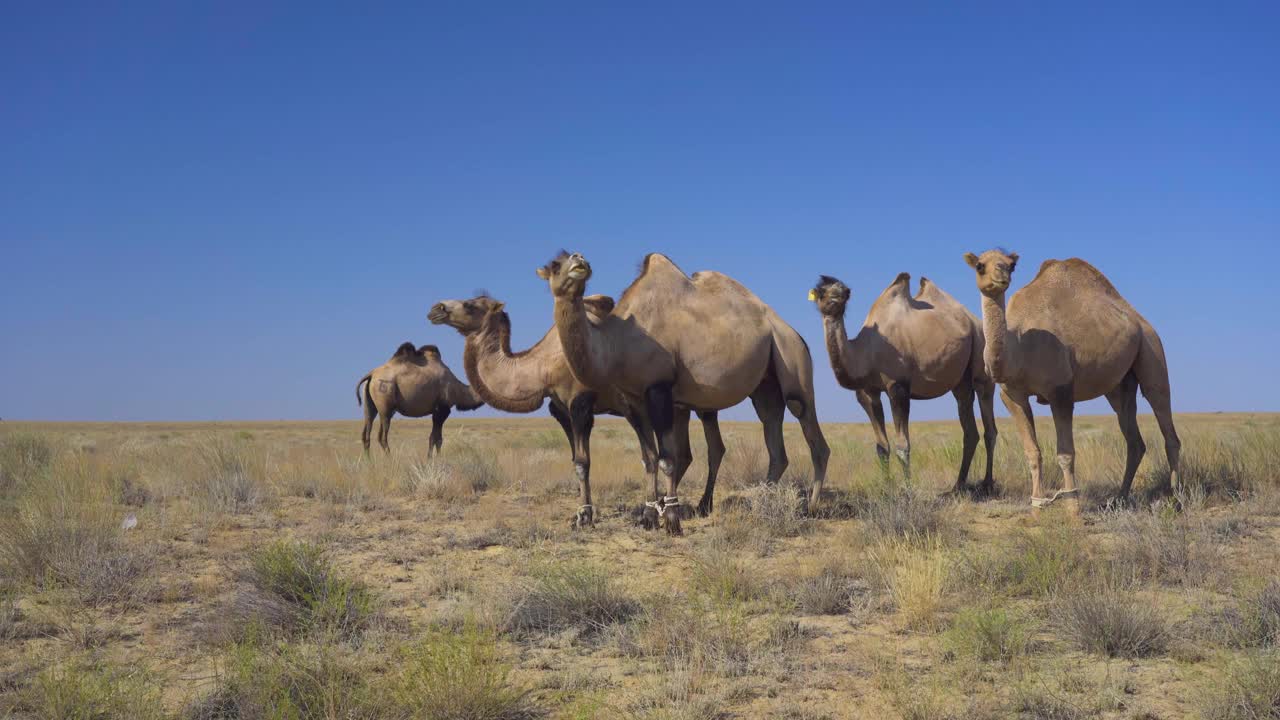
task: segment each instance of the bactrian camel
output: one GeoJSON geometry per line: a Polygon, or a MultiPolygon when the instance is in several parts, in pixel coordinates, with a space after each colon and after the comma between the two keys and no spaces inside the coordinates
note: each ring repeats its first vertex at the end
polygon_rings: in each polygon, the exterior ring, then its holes
{"type": "Polygon", "coordinates": [[[878,457],[886,464],[890,453],[880,393],[888,394],[896,432],[896,451],[906,476],[910,476],[910,441],[908,420],[911,399],[933,399],[949,392],[954,395],[963,432],[963,453],[954,491],[963,491],[979,437],[972,404],[976,393],[982,413],[986,454],[985,476],[980,490],[987,494],[993,489],[992,464],[997,435],[993,410],[994,386],[983,364],[983,335],[978,318],[938,286],[922,276],[917,295],[910,295],[910,275],[902,272],[875,300],[855,338],[848,339],[844,317],[851,290],[835,278],[823,275],[809,294],[822,315],[827,349],[836,380],[842,387],[852,390],[870,419],[876,438],[878,457]]]}
{"type": "MultiPolygon", "coordinates": [[[[469,381],[487,404],[505,412],[522,413],[535,412],[549,397],[551,413],[561,425],[569,442],[579,486],[580,507],[573,520],[574,528],[593,524],[595,515],[590,484],[590,437],[596,413],[625,416],[637,434],[646,475],[654,474],[657,451],[652,432],[644,430],[639,414],[629,407],[622,395],[609,386],[596,391],[579,382],[570,371],[554,326],[528,350],[512,352],[510,319],[502,303],[484,294],[469,300],[445,300],[432,307],[427,317],[432,323],[449,325],[465,336],[464,367],[469,381]]],[[[707,442],[708,480],[699,509],[705,513],[712,508],[715,478],[725,450],[715,411],[700,413],[707,442]]],[[[592,323],[609,314],[615,304],[611,297],[595,295],[582,299],[592,323]]],[[[679,439],[678,472],[682,474],[692,462],[687,420],[682,424],[683,434],[679,439]]]]}
{"type": "Polygon", "coordinates": [[[984,356],[989,375],[1002,386],[1002,397],[1020,433],[1031,474],[1033,507],[1042,507],[1062,497],[1073,515],[1079,512],[1074,463],[1073,404],[1105,395],[1116,413],[1127,444],[1126,468],[1119,495],[1126,498],[1145,448],[1136,420],[1138,388],[1149,401],[1164,438],[1172,488],[1177,487],[1180,444],[1172,418],[1167,362],[1161,341],[1151,324],[1126,301],[1103,274],[1087,262],[1078,258],[1045,261],[1032,281],[1006,302],[1005,298],[1019,255],[993,249],[978,256],[968,252],[964,259],[974,269],[981,300],[986,346],[984,356]],[[1030,403],[1031,397],[1051,407],[1057,438],[1057,461],[1063,472],[1063,488],[1048,498],[1041,491],[1041,459],[1030,403]]]}
{"type": "Polygon", "coordinates": [[[555,326],[573,375],[590,388],[616,388],[640,411],[659,441],[658,467],[667,480],[666,496],[660,496],[654,474],[655,511],[662,516],[670,533],[678,534],[681,529],[675,456],[682,418],[677,406],[701,412],[728,408],[750,397],[762,421],[770,460],[767,481],[777,482],[787,465],[783,436],[784,408],[798,418],[811,452],[814,470],[811,504],[816,504],[824,480],[829,451],[818,422],[814,398],[812,360],[802,337],[761,300],[736,281],[717,272],[699,272],[690,277],[662,254],[648,254],[637,279],[626,289],[611,314],[593,323],[582,298],[592,269],[582,255],[562,253],[538,271],[553,293],[555,326]]]}
{"type": "Polygon", "coordinates": [[[357,404],[363,404],[365,417],[362,441],[365,452],[369,451],[371,430],[374,419],[380,416],[378,443],[387,453],[391,419],[397,412],[407,417],[416,418],[432,415],[432,427],[428,449],[428,458],[442,447],[442,429],[453,408],[464,411],[474,410],[484,404],[482,399],[469,387],[458,380],[444,363],[436,346],[428,344],[418,348],[407,342],[401,345],[389,361],[371,371],[358,381],[356,388],[357,404]]]}

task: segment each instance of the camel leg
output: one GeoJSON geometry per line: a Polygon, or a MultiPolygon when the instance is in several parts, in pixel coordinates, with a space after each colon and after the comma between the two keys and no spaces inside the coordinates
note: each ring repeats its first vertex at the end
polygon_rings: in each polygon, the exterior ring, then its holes
{"type": "Polygon", "coordinates": [[[377,410],[370,399],[366,398],[364,409],[364,425],[362,433],[363,454],[367,457],[370,451],[372,427],[374,422],[378,415],[377,410]]]}
{"type": "Polygon", "coordinates": [[[910,395],[909,387],[905,384],[895,383],[888,388],[891,410],[895,427],[896,443],[896,453],[902,465],[905,478],[909,480],[911,476],[910,469],[910,448],[909,425],[910,395]]]}
{"type": "Polygon", "coordinates": [[[971,463],[979,441],[979,434],[974,414],[973,405],[975,394],[971,373],[966,371],[966,377],[952,391],[957,403],[958,414],[963,433],[963,444],[962,459],[953,492],[959,493],[965,489],[971,463]]]}
{"type": "Polygon", "coordinates": [[[646,477],[652,478],[653,496],[653,505],[646,504],[641,519],[641,525],[646,529],[657,530],[659,523],[659,517],[655,505],[660,502],[656,465],[657,457],[657,452],[654,440],[654,434],[642,414],[630,408],[625,414],[625,418],[636,434],[640,449],[644,473],[646,477]]]}
{"type": "Polygon", "coordinates": [[[1041,497],[1041,456],[1031,407],[1027,396],[1023,393],[1012,390],[1007,386],[1002,386],[1001,393],[1002,399],[1013,420],[1021,438],[1031,478],[1031,498],[1041,497]]]}
{"type": "Polygon", "coordinates": [[[1170,489],[1174,491],[1180,490],[1179,475],[1180,449],[1181,445],[1174,423],[1171,408],[1171,394],[1167,366],[1159,340],[1153,334],[1147,337],[1134,368],[1138,383],[1144,396],[1148,401],[1156,418],[1164,440],[1166,454],[1170,471],[1170,489]]]}
{"type": "Polygon", "coordinates": [[[1118,497],[1123,500],[1128,497],[1134,477],[1146,450],[1136,419],[1138,382],[1134,373],[1129,373],[1116,388],[1105,395],[1116,414],[1121,431],[1127,444],[1126,467],[1118,497]]]}
{"type": "Polygon", "coordinates": [[[1074,401],[1072,388],[1068,385],[1057,390],[1051,403],[1051,407],[1057,438],[1056,459],[1063,473],[1063,493],[1071,493],[1062,499],[1066,503],[1070,516],[1079,516],[1079,500],[1076,492],[1076,485],[1074,473],[1075,459],[1073,432],[1074,401]]]}
{"type": "Polygon", "coordinates": [[[982,485],[982,493],[989,496],[994,490],[993,468],[994,454],[998,436],[998,432],[994,414],[994,404],[995,382],[987,381],[976,385],[977,395],[983,423],[983,437],[986,454],[984,479],[982,485]]]}
{"type": "Polygon", "coordinates": [[[676,505],[678,501],[677,486],[678,481],[675,474],[678,450],[676,437],[674,397],[671,384],[663,383],[648,387],[645,392],[645,397],[648,419],[658,441],[658,470],[666,477],[667,495],[662,499],[663,513],[669,535],[681,535],[680,514],[676,505]],[[671,507],[667,508],[669,497],[671,501],[671,507]]]}
{"type": "Polygon", "coordinates": [[[887,472],[889,455],[889,444],[886,429],[885,415],[879,391],[858,390],[855,394],[856,398],[867,414],[876,439],[876,452],[882,471],[887,472]]]}
{"type": "Polygon", "coordinates": [[[715,484],[718,473],[725,451],[725,447],[718,424],[718,413],[714,411],[706,411],[697,413],[702,424],[707,448],[708,475],[703,495],[698,504],[698,512],[701,517],[707,517],[713,510],[713,500],[715,484]]]}
{"type": "Polygon", "coordinates": [[[380,420],[380,424],[378,432],[378,442],[386,454],[390,454],[389,443],[389,431],[393,412],[389,411],[381,414],[380,420]]]}
{"type": "Polygon", "coordinates": [[[450,406],[438,406],[436,410],[432,415],[432,427],[429,441],[428,458],[441,451],[443,438],[443,428],[445,423],[451,412],[450,406]]]}
{"type": "Polygon", "coordinates": [[[579,494],[580,506],[573,520],[573,527],[578,528],[594,526],[594,510],[590,485],[590,453],[589,442],[594,423],[594,413],[595,393],[586,392],[574,397],[570,404],[569,415],[572,431],[574,463],[575,473],[579,482],[579,494]]]}
{"type": "Polygon", "coordinates": [[[574,451],[574,440],[572,427],[569,415],[567,409],[553,398],[548,407],[550,413],[560,426],[565,434],[569,446],[572,454],[574,451]]]}
{"type": "Polygon", "coordinates": [[[789,463],[786,452],[783,436],[783,427],[785,408],[780,388],[773,376],[767,376],[750,397],[757,414],[762,422],[766,447],[769,455],[769,465],[766,482],[772,485],[780,479],[789,463]]]}
{"type": "Polygon", "coordinates": [[[814,473],[813,484],[810,491],[809,505],[811,509],[817,506],[825,481],[825,477],[830,454],[830,450],[817,419],[812,393],[802,402],[792,399],[786,405],[800,423],[805,440],[810,450],[814,473]]]}

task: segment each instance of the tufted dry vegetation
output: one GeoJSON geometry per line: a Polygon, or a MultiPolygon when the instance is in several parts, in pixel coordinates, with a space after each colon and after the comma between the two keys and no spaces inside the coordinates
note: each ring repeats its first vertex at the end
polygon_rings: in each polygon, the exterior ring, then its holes
{"type": "MultiPolygon", "coordinates": [[[[727,448],[712,517],[687,519],[681,539],[639,529],[631,521],[646,487],[629,427],[602,417],[591,440],[597,529],[571,530],[577,487],[562,432],[549,420],[454,419],[441,457],[425,459],[428,423],[398,423],[389,456],[361,457],[358,423],[126,424],[0,424],[0,718],[438,718],[464,720],[543,718],[1151,718],[1198,717],[1221,719],[1280,717],[1280,478],[1280,418],[1268,414],[1182,416],[1185,485],[1173,497],[1160,489],[1167,472],[1151,419],[1140,420],[1149,446],[1130,504],[1109,502],[1124,470],[1124,448],[1112,418],[1077,417],[1078,470],[1085,487],[1083,523],[1070,524],[1057,508],[1031,513],[1023,456],[1012,428],[1002,424],[995,498],[947,497],[962,444],[956,423],[913,424],[913,479],[878,464],[867,425],[826,425],[833,453],[826,496],[819,507],[807,507],[808,462],[799,451],[778,485],[763,484],[767,464],[757,424],[723,422],[727,448]]],[[[682,497],[700,494],[705,458],[698,433],[682,497]]],[[[1046,485],[1058,483],[1050,432],[1044,432],[1046,485]]],[[[789,448],[801,448],[798,426],[786,426],[789,448]]]]}

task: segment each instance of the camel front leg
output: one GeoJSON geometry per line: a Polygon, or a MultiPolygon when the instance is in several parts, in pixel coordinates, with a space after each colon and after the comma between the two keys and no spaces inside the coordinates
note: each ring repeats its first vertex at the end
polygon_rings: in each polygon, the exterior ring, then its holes
{"type": "Polygon", "coordinates": [[[667,494],[662,498],[662,513],[668,532],[673,535],[682,534],[678,504],[676,469],[676,459],[678,455],[678,443],[676,438],[674,396],[669,382],[651,386],[645,390],[645,397],[648,419],[657,439],[658,449],[658,470],[666,479],[667,494]]]}
{"type": "Polygon", "coordinates": [[[876,439],[876,453],[882,472],[888,472],[889,448],[889,443],[887,435],[885,415],[879,391],[858,390],[855,394],[856,398],[867,414],[876,439]]]}
{"type": "Polygon", "coordinates": [[[656,530],[659,525],[659,516],[660,494],[657,478],[657,450],[654,433],[645,414],[630,407],[624,416],[636,434],[641,454],[644,475],[652,480],[653,500],[645,503],[640,524],[646,529],[656,530]]]}
{"type": "Polygon", "coordinates": [[[986,454],[984,479],[982,485],[982,491],[984,495],[990,495],[994,492],[993,464],[998,435],[993,406],[995,387],[995,383],[987,380],[976,387],[983,425],[983,437],[986,454]]]}
{"type": "Polygon", "coordinates": [[[432,415],[432,428],[429,441],[428,458],[441,451],[443,439],[443,428],[445,423],[451,412],[450,406],[439,406],[432,415]]]}
{"type": "Polygon", "coordinates": [[[698,504],[698,512],[701,517],[707,517],[713,510],[715,484],[720,466],[726,449],[720,431],[718,423],[718,413],[714,411],[706,411],[697,413],[703,427],[707,450],[708,475],[703,495],[698,504]]]}
{"type": "Polygon", "coordinates": [[[1080,516],[1079,502],[1074,473],[1075,457],[1073,434],[1074,393],[1071,386],[1064,386],[1055,392],[1051,406],[1057,438],[1056,459],[1063,473],[1063,489],[1054,495],[1053,500],[1060,498],[1066,503],[1068,512],[1073,518],[1080,516]]]}
{"type": "Polygon", "coordinates": [[[769,457],[769,465],[765,482],[773,485],[781,478],[789,463],[787,456],[783,435],[783,427],[785,406],[780,387],[772,376],[767,376],[750,397],[757,414],[762,423],[765,443],[769,457]]]}
{"type": "Polygon", "coordinates": [[[1011,389],[1007,386],[1002,386],[1001,397],[1015,424],[1022,442],[1031,478],[1031,496],[1033,500],[1040,498],[1041,490],[1041,457],[1031,408],[1027,394],[1011,389]]]}
{"type": "Polygon", "coordinates": [[[953,391],[957,406],[959,418],[963,433],[963,444],[962,459],[954,489],[956,493],[962,492],[965,488],[972,460],[979,442],[979,435],[973,409],[973,404],[975,393],[970,372],[966,373],[966,377],[953,391]]]}
{"type": "Polygon", "coordinates": [[[579,483],[579,494],[580,506],[573,520],[573,528],[593,527],[595,518],[590,483],[590,451],[589,442],[594,423],[594,413],[595,393],[582,393],[571,400],[569,416],[572,429],[575,473],[579,483]]]}
{"type": "Polygon", "coordinates": [[[905,479],[909,480],[911,476],[910,467],[910,444],[909,427],[910,393],[909,388],[906,384],[896,383],[889,387],[888,392],[895,427],[896,441],[896,453],[902,465],[905,479]]]}
{"type": "Polygon", "coordinates": [[[1138,385],[1136,377],[1131,372],[1122,380],[1121,384],[1105,395],[1116,413],[1121,432],[1126,441],[1126,467],[1118,497],[1122,500],[1127,499],[1133,479],[1146,450],[1136,418],[1138,385]]]}

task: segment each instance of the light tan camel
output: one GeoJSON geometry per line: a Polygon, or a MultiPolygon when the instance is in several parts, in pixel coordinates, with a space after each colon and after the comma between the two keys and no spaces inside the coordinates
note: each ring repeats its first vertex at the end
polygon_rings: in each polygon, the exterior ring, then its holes
{"type": "Polygon", "coordinates": [[[1009,299],[1007,312],[1005,298],[1019,255],[992,249],[979,256],[967,252],[964,259],[974,269],[982,300],[986,365],[991,377],[1002,385],[1002,397],[1019,430],[1032,476],[1032,506],[1042,507],[1062,496],[1072,514],[1079,513],[1074,467],[1073,418],[1074,403],[1105,395],[1114,409],[1127,444],[1127,461],[1119,497],[1126,498],[1145,448],[1136,420],[1138,388],[1149,401],[1164,437],[1172,487],[1177,488],[1180,445],[1170,409],[1170,387],[1164,348],[1154,328],[1123,298],[1103,274],[1087,262],[1078,258],[1044,261],[1034,279],[1009,299]],[[1029,398],[1051,406],[1057,438],[1057,461],[1063,472],[1063,489],[1048,499],[1041,495],[1041,458],[1029,398]]]}
{"type": "MultiPolygon", "coordinates": [[[[592,269],[582,255],[562,253],[537,272],[549,285],[554,298],[555,325],[572,373],[590,388],[616,387],[645,417],[659,440],[659,469],[667,478],[667,494],[655,501],[670,533],[680,533],[677,489],[679,478],[672,463],[679,433],[677,405],[700,411],[723,410],[750,397],[762,421],[770,459],[767,481],[777,482],[787,464],[782,428],[785,407],[799,420],[815,466],[811,503],[816,505],[824,480],[829,451],[816,416],[811,355],[801,336],[761,300],[736,281],[717,272],[701,272],[688,276],[663,254],[648,254],[639,276],[623,294],[611,315],[591,323],[582,298],[592,269]]],[[[659,498],[656,474],[654,496],[659,498]]]]}
{"type": "Polygon", "coordinates": [[[436,346],[426,345],[416,349],[407,341],[400,346],[390,360],[361,378],[356,387],[357,402],[364,406],[365,422],[362,438],[365,453],[369,451],[371,429],[375,418],[381,416],[377,442],[389,454],[389,432],[391,420],[395,413],[414,418],[432,415],[432,427],[428,449],[428,458],[442,447],[442,429],[453,408],[464,411],[474,410],[484,404],[482,399],[469,387],[458,380],[444,363],[436,346]]]}
{"type": "MultiPolygon", "coordinates": [[[[573,521],[574,528],[595,524],[590,483],[590,437],[596,414],[623,415],[631,425],[639,441],[646,474],[654,473],[657,452],[652,432],[643,430],[640,417],[626,402],[624,397],[611,387],[596,391],[577,381],[570,370],[554,326],[536,344],[523,352],[511,352],[510,320],[503,303],[484,295],[467,300],[445,300],[432,307],[427,318],[434,324],[450,325],[465,337],[464,366],[469,380],[488,405],[507,412],[520,413],[536,412],[549,397],[551,411],[568,438],[579,485],[580,507],[573,521]]],[[[700,413],[707,442],[708,479],[699,510],[704,514],[712,510],[715,479],[725,450],[715,411],[700,413]]],[[[592,323],[609,314],[615,305],[611,297],[595,295],[582,299],[592,323]]],[[[692,461],[686,420],[679,443],[678,470],[682,475],[692,461]]]]}
{"type": "Polygon", "coordinates": [[[964,490],[979,436],[972,406],[976,393],[981,410],[986,451],[986,468],[981,490],[988,494],[993,488],[992,465],[997,434],[993,410],[994,386],[983,365],[983,333],[978,319],[947,293],[923,276],[915,298],[910,295],[910,275],[902,272],[875,300],[856,336],[849,341],[845,324],[846,307],[851,293],[848,287],[835,278],[823,274],[809,296],[822,314],[826,343],[832,368],[839,385],[853,391],[871,421],[877,442],[877,456],[886,464],[890,453],[880,393],[888,393],[897,437],[896,450],[906,476],[910,475],[909,407],[912,399],[932,399],[949,392],[955,397],[963,433],[963,454],[954,491],[964,490]]]}

